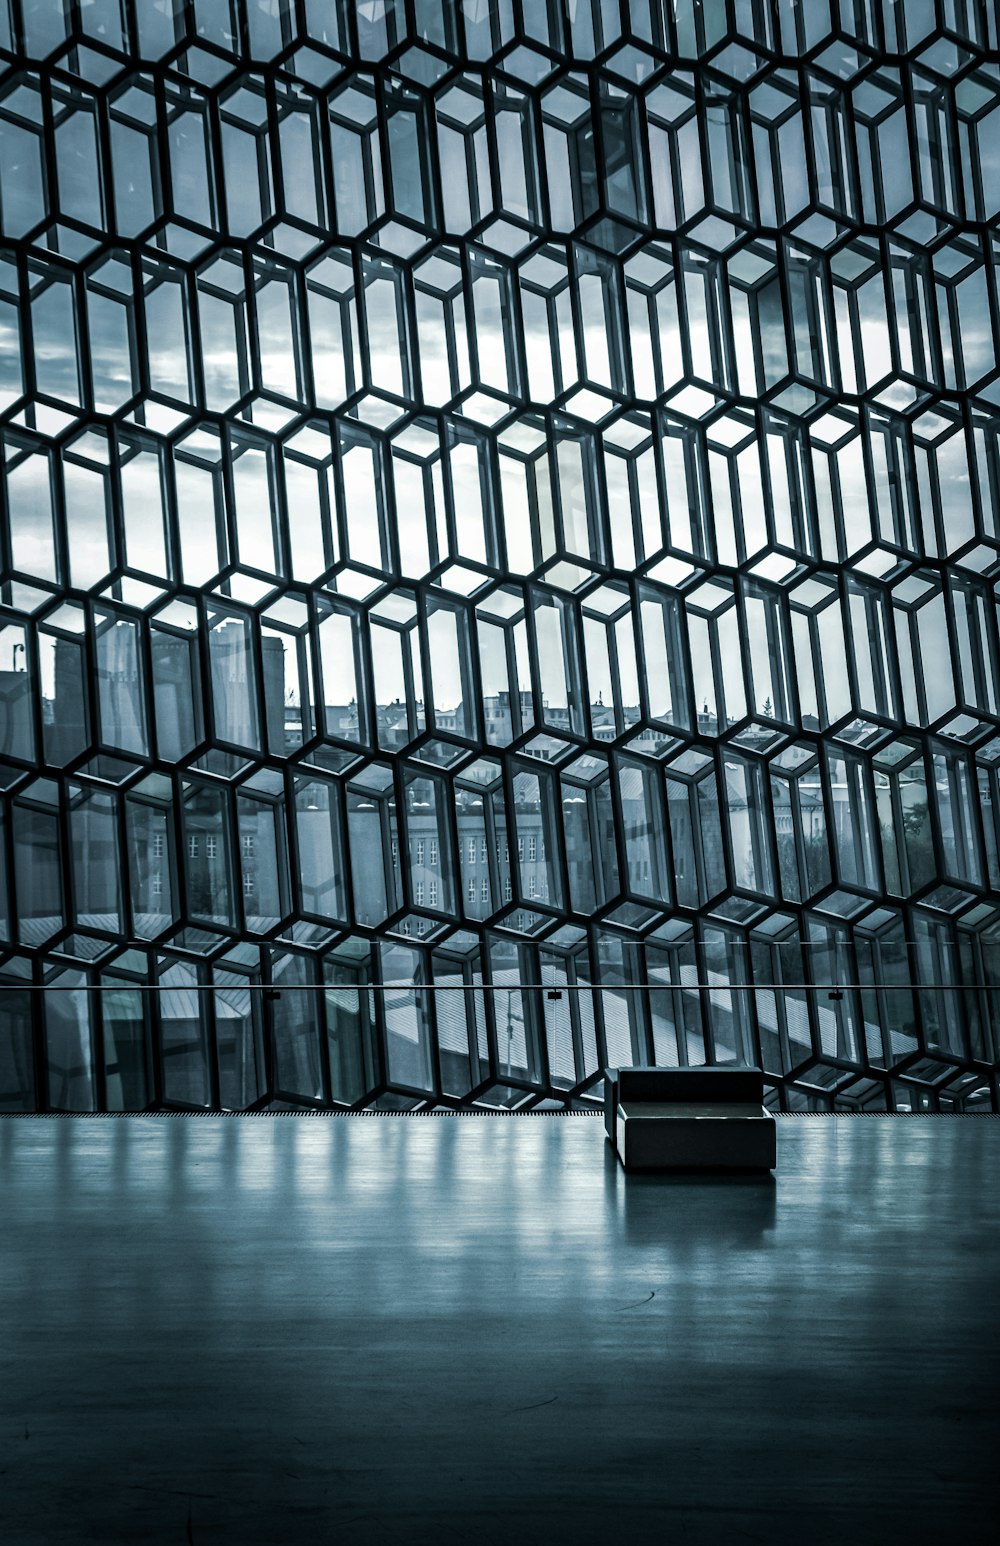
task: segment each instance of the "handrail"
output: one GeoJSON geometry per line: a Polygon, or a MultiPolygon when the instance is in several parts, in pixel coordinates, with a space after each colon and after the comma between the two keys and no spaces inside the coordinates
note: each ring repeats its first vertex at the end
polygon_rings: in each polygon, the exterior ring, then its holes
{"type": "MultiPolygon", "coordinates": [[[[134,982],[121,978],[108,983],[68,985],[9,982],[0,982],[0,992],[110,992],[124,989],[141,992],[183,992],[255,991],[274,994],[336,989],[393,993],[402,992],[443,993],[543,991],[547,993],[708,991],[713,992],[736,992],[783,991],[842,993],[846,991],[921,991],[988,992],[1000,990],[1000,983],[886,982],[862,982],[839,981],[820,983],[792,982],[661,982],[630,984],[597,982],[589,983],[430,983],[324,982],[285,984],[278,982],[241,982],[154,984],[134,982]]],[[[68,966],[62,970],[72,971],[84,968],[68,966]]]]}

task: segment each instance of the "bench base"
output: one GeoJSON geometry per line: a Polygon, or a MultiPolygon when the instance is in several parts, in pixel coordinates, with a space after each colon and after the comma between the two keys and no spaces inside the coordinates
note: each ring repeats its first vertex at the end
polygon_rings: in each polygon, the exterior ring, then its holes
{"type": "Polygon", "coordinates": [[[772,1116],[761,1108],[751,1115],[742,1110],[726,1115],[724,1106],[714,1115],[686,1114],[681,1106],[669,1114],[637,1110],[619,1106],[616,1125],[616,1148],[625,1171],[654,1170],[718,1170],[768,1172],[776,1167],[776,1127],[772,1116]]]}

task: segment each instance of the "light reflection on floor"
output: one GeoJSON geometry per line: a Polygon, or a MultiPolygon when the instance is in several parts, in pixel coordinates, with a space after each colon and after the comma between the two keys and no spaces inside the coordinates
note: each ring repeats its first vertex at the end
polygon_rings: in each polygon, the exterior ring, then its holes
{"type": "Polygon", "coordinates": [[[0,1422],[4,1539],[24,1546],[81,1541],[282,1542],[286,1540],[539,1542],[615,1540],[627,1518],[635,1539],[760,1540],[943,1539],[960,1516],[962,1540],[986,1539],[991,1507],[984,1491],[997,1441],[1000,1120],[988,1118],[780,1118],[776,1180],[625,1178],[591,1118],[280,1118],[268,1119],[9,1120],[0,1122],[0,1422]]]}

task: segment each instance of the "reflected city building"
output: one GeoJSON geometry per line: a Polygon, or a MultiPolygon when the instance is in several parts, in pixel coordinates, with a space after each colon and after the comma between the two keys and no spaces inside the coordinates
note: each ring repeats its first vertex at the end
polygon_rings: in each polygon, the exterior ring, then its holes
{"type": "Polygon", "coordinates": [[[0,3],[0,1110],[577,1104],[598,1099],[604,1064],[756,1061],[784,1109],[988,1109],[997,1105],[1000,848],[998,269],[1000,60],[994,7],[897,3],[453,0],[0,3]]]}

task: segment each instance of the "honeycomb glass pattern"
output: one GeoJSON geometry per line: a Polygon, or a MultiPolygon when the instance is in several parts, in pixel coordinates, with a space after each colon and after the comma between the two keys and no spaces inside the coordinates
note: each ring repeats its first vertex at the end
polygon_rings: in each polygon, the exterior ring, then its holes
{"type": "Polygon", "coordinates": [[[992,0],[63,0],[0,0],[0,1105],[5,1110],[526,1107],[596,1102],[604,1064],[759,1061],[782,1109],[997,1109],[1000,911],[1000,362],[1000,53],[992,0]]]}

